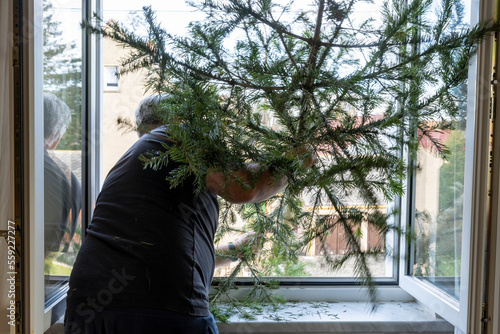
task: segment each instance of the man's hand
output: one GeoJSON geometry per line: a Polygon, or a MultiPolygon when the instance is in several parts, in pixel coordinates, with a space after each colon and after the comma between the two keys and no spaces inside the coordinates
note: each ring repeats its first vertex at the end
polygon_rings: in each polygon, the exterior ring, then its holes
{"type": "Polygon", "coordinates": [[[241,236],[233,243],[228,244],[219,246],[216,247],[216,256],[215,267],[218,268],[223,267],[229,265],[232,261],[240,258],[244,258],[248,254],[249,249],[253,255],[258,255],[261,251],[264,239],[263,235],[260,235],[253,231],[245,233],[241,236]],[[232,244],[232,247],[229,245],[232,244]]]}
{"type": "Polygon", "coordinates": [[[257,255],[260,253],[264,239],[262,235],[258,235],[255,231],[251,231],[246,233],[241,236],[233,243],[235,247],[235,251],[240,258],[244,256],[249,246],[253,255],[257,255]]]}

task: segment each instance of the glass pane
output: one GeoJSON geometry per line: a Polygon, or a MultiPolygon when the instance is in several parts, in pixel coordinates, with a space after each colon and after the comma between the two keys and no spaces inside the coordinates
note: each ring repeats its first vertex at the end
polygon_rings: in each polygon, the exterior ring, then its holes
{"type": "MultiPolygon", "coordinates": [[[[339,259],[349,250],[343,228],[337,226],[329,230],[327,238],[322,242],[317,238],[311,241],[298,257],[298,262],[285,261],[283,257],[273,255],[273,244],[269,242],[264,244],[261,254],[265,254],[262,258],[263,264],[261,270],[266,276],[279,277],[299,277],[308,278],[331,277],[351,279],[356,276],[354,260],[350,259],[339,269],[332,271],[322,254],[327,253],[334,259],[339,259]]],[[[393,278],[393,258],[388,254],[387,256],[369,257],[368,262],[373,277],[386,278],[393,278]]],[[[372,250],[378,247],[384,248],[386,241],[385,236],[381,235],[365,222],[360,229],[360,242],[363,250],[372,250]]],[[[234,262],[227,266],[216,270],[215,276],[229,276],[238,263],[234,262]]],[[[235,224],[233,228],[245,230],[252,224],[251,219],[241,219],[239,223],[235,224]]],[[[336,220],[331,209],[325,207],[319,211],[323,215],[319,218],[336,220]]],[[[236,240],[239,234],[231,234],[221,240],[220,245],[236,240]]],[[[351,202],[352,206],[360,210],[369,210],[360,202],[351,202]]],[[[251,277],[253,273],[248,269],[243,269],[238,276],[251,277]]],[[[387,213],[387,206],[382,204],[376,209],[384,215],[387,213]]],[[[298,239],[306,232],[296,228],[295,234],[298,239]]],[[[305,197],[306,210],[312,209],[312,203],[308,204],[305,197]]],[[[387,238],[392,238],[392,234],[388,234],[387,238]]]]}
{"type": "MultiPolygon", "coordinates": [[[[453,130],[442,132],[437,131],[431,134],[433,138],[444,144],[449,151],[445,158],[438,154],[430,139],[425,137],[420,141],[421,146],[417,155],[417,167],[415,185],[415,211],[413,231],[415,238],[412,248],[412,263],[411,274],[434,285],[455,298],[459,300],[460,292],[461,255],[464,182],[465,148],[465,139],[467,104],[467,84],[463,84],[454,90],[458,112],[454,119],[447,119],[453,122],[453,130]]],[[[463,8],[462,16],[455,11],[456,30],[468,23],[470,2],[463,8]]],[[[427,20],[435,20],[431,16],[427,20]]],[[[440,5],[435,0],[435,6],[440,5]]]]}
{"type": "MultiPolygon", "coordinates": [[[[113,91],[109,85],[113,67],[131,51],[108,39],[103,39],[103,68],[105,80],[103,96],[103,137],[102,148],[103,152],[102,165],[104,177],[124,153],[139,138],[135,132],[123,131],[116,120],[128,119],[134,125],[134,113],[139,103],[144,97],[145,72],[137,72],[120,75],[118,89],[113,91]]],[[[342,269],[332,272],[323,259],[322,253],[327,252],[339,258],[346,250],[346,242],[343,235],[337,230],[332,230],[326,241],[327,247],[323,249],[317,240],[313,240],[301,254],[297,263],[282,262],[280,258],[276,260],[267,259],[270,270],[264,271],[266,275],[275,276],[320,277],[344,277],[350,280],[355,276],[354,262],[347,262],[342,269]]],[[[190,21],[204,17],[181,1],[157,1],[149,2],[166,31],[174,34],[181,35],[185,33],[185,28],[190,21]]],[[[136,4],[128,4],[125,8],[121,0],[105,0],[103,4],[103,15],[105,20],[115,20],[139,33],[146,34],[140,24],[141,20],[140,6],[136,4]]],[[[394,277],[392,255],[370,258],[373,277],[394,277]]],[[[361,243],[365,249],[371,249],[377,246],[384,246],[387,242],[364,223],[361,229],[361,243]]],[[[380,15],[373,15],[379,12],[380,3],[374,3],[362,2],[355,5],[357,14],[356,19],[361,21],[371,17],[378,21],[380,15]]],[[[237,230],[243,230],[249,228],[252,224],[251,219],[244,219],[240,217],[237,224],[232,227],[237,230]]],[[[234,262],[227,267],[216,270],[215,276],[224,276],[229,275],[238,262],[234,262]]],[[[279,126],[273,116],[263,111],[263,122],[270,127],[279,126]]],[[[221,245],[237,239],[240,234],[233,233],[220,240],[221,245]]],[[[360,199],[353,198],[349,203],[361,210],[365,209],[360,199]]],[[[387,211],[387,203],[380,203],[378,210],[384,215],[387,211]]],[[[296,1],[297,5],[309,6],[312,1],[296,1]]],[[[240,276],[251,276],[250,270],[243,270],[240,276]]],[[[330,214],[330,209],[324,208],[321,213],[326,216],[330,214]]],[[[273,244],[265,244],[264,248],[271,249],[273,244]]],[[[305,232],[297,230],[297,235],[305,232]]]]}
{"type": "Polygon", "coordinates": [[[44,222],[45,294],[46,300],[50,299],[67,281],[81,243],[81,173],[82,169],[81,138],[81,117],[82,55],[80,22],[82,10],[81,6],[82,2],[78,0],[61,1],[43,0],[43,9],[44,91],[44,181],[45,185],[44,206],[44,222]]]}
{"type": "Polygon", "coordinates": [[[413,254],[414,258],[413,269],[413,275],[430,282],[455,297],[459,299],[462,232],[463,202],[465,151],[465,113],[463,119],[456,121],[456,129],[439,135],[450,152],[447,160],[443,160],[432,151],[430,143],[424,142],[418,154],[418,169],[416,177],[416,191],[414,232],[416,237],[413,254]]]}

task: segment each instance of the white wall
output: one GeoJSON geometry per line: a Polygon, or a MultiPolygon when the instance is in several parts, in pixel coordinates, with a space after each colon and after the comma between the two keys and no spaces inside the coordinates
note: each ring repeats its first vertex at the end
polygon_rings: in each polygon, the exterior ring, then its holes
{"type": "MultiPolygon", "coordinates": [[[[138,71],[120,76],[118,89],[114,90],[108,90],[104,87],[103,96],[102,125],[102,161],[103,181],[109,171],[126,151],[138,138],[136,132],[125,132],[118,129],[117,122],[118,117],[127,118],[135,122],[134,113],[140,101],[146,96],[153,93],[144,93],[145,72],[138,71]]],[[[103,66],[119,66],[120,59],[126,57],[131,50],[120,46],[115,42],[104,37],[103,42],[103,66]]]]}

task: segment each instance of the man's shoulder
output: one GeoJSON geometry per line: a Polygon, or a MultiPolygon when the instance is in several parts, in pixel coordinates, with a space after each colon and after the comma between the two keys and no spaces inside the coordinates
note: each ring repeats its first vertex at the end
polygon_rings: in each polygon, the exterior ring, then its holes
{"type": "Polygon", "coordinates": [[[140,145],[144,143],[162,143],[160,144],[166,143],[168,144],[173,142],[168,133],[168,131],[167,127],[163,125],[152,130],[148,133],[141,137],[138,142],[135,142],[139,145],[140,145]]]}

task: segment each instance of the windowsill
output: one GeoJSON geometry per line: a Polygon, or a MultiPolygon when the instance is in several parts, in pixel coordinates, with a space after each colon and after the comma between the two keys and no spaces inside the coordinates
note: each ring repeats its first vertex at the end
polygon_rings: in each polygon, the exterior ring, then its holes
{"type": "Polygon", "coordinates": [[[220,334],[243,333],[347,333],[354,334],[375,333],[379,334],[398,333],[434,333],[454,333],[454,327],[443,319],[437,318],[415,302],[381,302],[373,312],[368,304],[355,302],[338,302],[334,303],[322,302],[299,302],[297,303],[287,303],[283,309],[276,311],[263,309],[261,314],[256,315],[254,320],[241,319],[237,316],[232,317],[229,324],[218,324],[220,334]]]}
{"type": "MultiPolygon", "coordinates": [[[[230,324],[218,323],[218,327],[221,334],[252,333],[338,333],[361,334],[373,333],[379,334],[400,333],[411,334],[416,333],[439,334],[454,334],[454,327],[443,319],[437,318],[428,312],[416,302],[383,302],[372,312],[368,304],[357,302],[298,302],[294,303],[288,303],[281,309],[277,311],[264,308],[260,314],[256,314],[254,320],[242,319],[235,315],[230,319],[230,324]]],[[[44,334],[64,334],[62,318],[44,334]]]]}
{"type": "MultiPolygon", "coordinates": [[[[366,288],[357,286],[328,286],[306,287],[280,287],[276,292],[293,302],[286,303],[278,310],[274,310],[270,307],[264,307],[258,314],[253,313],[254,319],[250,320],[234,315],[229,319],[229,324],[218,323],[218,327],[221,334],[252,333],[316,333],[383,334],[412,334],[416,333],[437,334],[454,334],[454,327],[443,319],[437,317],[423,306],[419,304],[407,293],[397,286],[377,286],[377,307],[372,312],[371,305],[366,302],[367,293],[366,288]]],[[[63,317],[50,328],[44,334],[63,334],[63,317]]],[[[232,290],[231,298],[240,299],[247,295],[249,287],[241,287],[237,290],[232,290]]]]}

